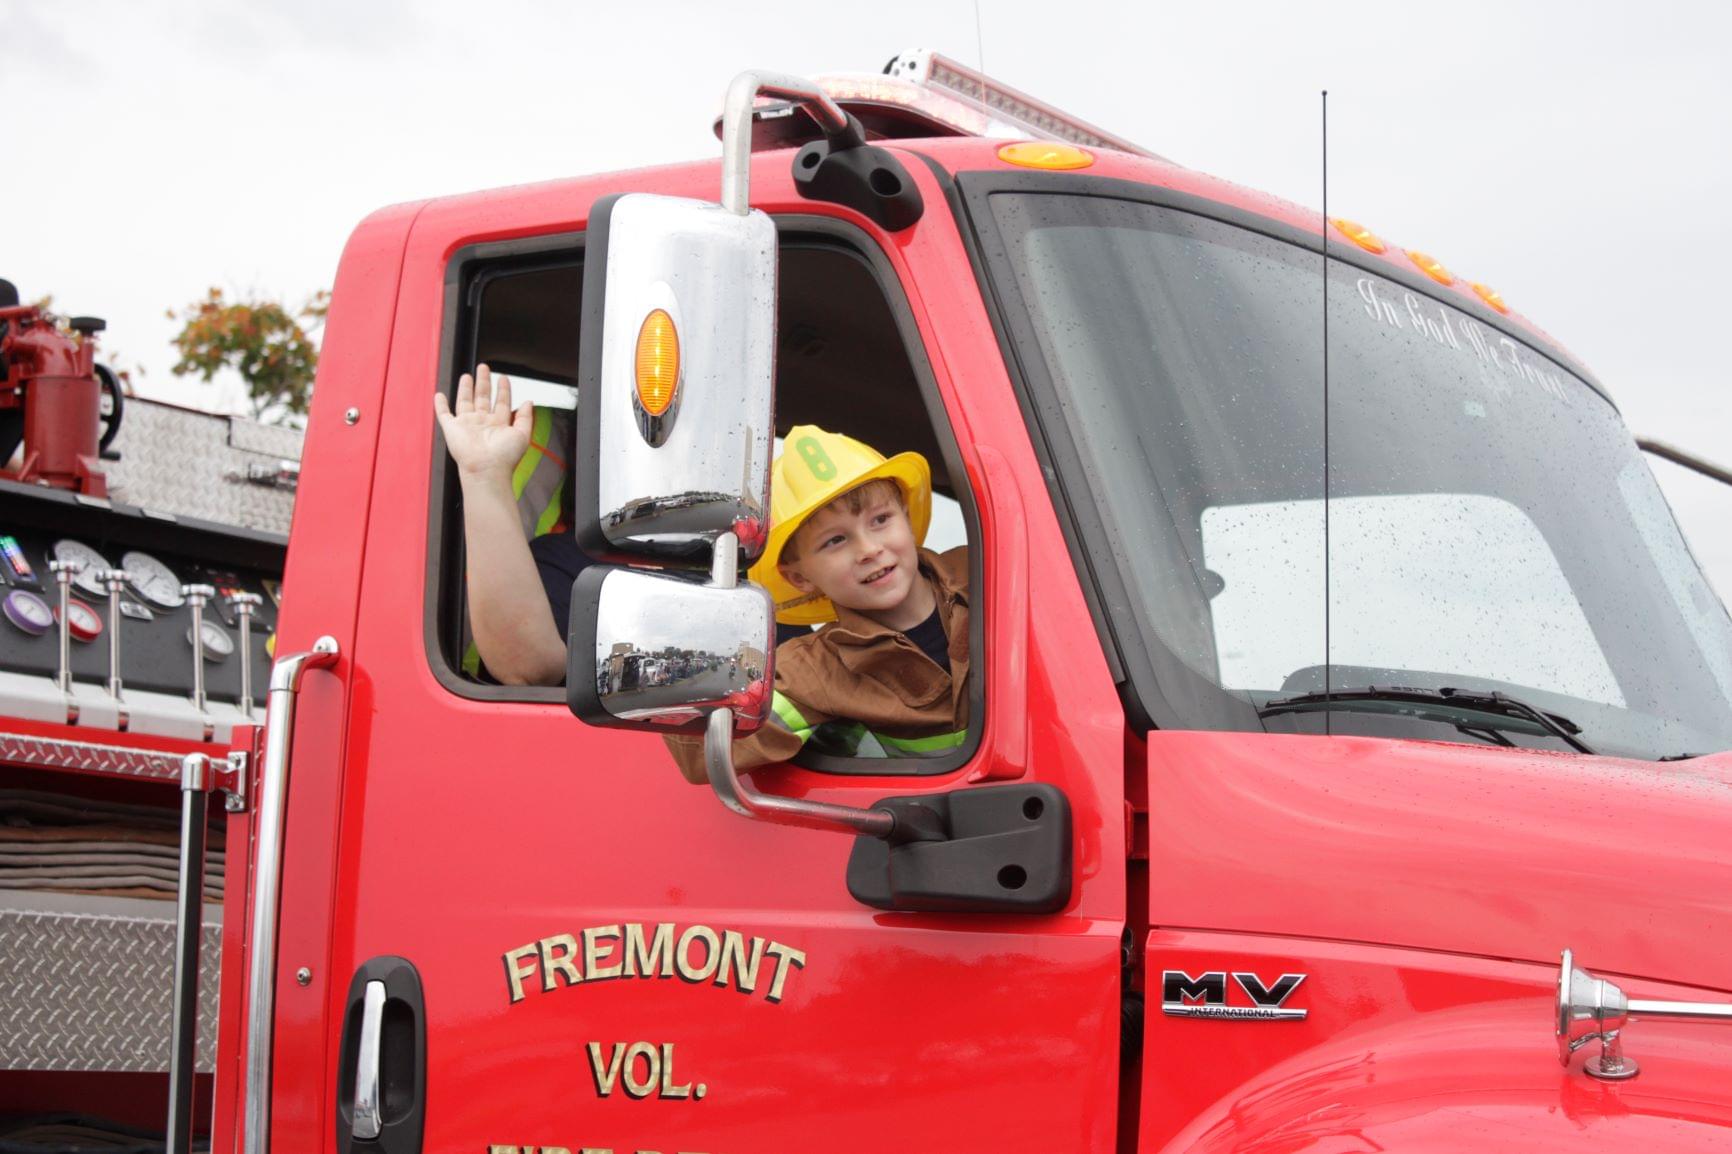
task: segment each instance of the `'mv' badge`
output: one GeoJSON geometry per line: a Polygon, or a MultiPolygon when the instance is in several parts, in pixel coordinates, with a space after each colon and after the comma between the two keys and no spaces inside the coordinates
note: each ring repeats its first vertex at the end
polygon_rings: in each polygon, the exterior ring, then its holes
{"type": "Polygon", "coordinates": [[[1251,1004],[1229,1003],[1228,973],[1221,971],[1206,972],[1195,978],[1182,971],[1167,970],[1162,973],[1162,1010],[1164,1014],[1181,1017],[1246,1020],[1303,1020],[1309,1012],[1304,1008],[1288,1008],[1284,1005],[1308,975],[1301,973],[1284,973],[1271,985],[1266,985],[1257,974],[1249,972],[1233,972],[1230,977],[1251,1004]]]}

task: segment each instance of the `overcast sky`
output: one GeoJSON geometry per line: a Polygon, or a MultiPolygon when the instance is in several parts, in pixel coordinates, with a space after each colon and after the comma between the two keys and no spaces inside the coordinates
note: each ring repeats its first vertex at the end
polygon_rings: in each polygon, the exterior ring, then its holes
{"type": "MultiPolygon", "coordinates": [[[[1723,346],[1732,318],[1732,68],[1732,6],[1718,3],[1263,3],[943,3],[876,0],[871,5],[380,0],[0,0],[0,106],[8,110],[8,153],[0,172],[0,270],[28,299],[51,292],[62,311],[106,316],[111,359],[143,369],[141,392],[215,408],[234,404],[238,391],[173,378],[169,310],[215,286],[297,300],[331,284],[343,241],[359,218],[388,202],[718,154],[710,125],[729,77],[746,66],[806,73],[876,70],[899,50],[927,46],[971,64],[1182,163],[1313,206],[1319,205],[1318,90],[1330,89],[1330,208],[1491,286],[1582,358],[1612,390],[1633,430],[1732,461],[1732,404],[1723,346]]],[[[1732,491],[1660,461],[1653,466],[1716,586],[1732,596],[1732,491]]]]}

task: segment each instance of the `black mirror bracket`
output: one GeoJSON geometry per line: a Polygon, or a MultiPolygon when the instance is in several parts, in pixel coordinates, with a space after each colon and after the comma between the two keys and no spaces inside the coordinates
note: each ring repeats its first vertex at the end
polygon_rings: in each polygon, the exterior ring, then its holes
{"type": "Polygon", "coordinates": [[[1067,797],[1051,784],[1015,784],[882,799],[874,811],[891,813],[896,821],[889,838],[858,838],[847,867],[847,882],[851,895],[864,904],[885,910],[948,912],[1053,913],[1069,903],[1072,885],[1072,822],[1067,797]]]}
{"type": "Polygon", "coordinates": [[[899,160],[886,149],[866,143],[863,126],[852,114],[844,113],[847,122],[838,130],[827,130],[825,137],[802,146],[793,160],[792,174],[798,193],[808,199],[839,204],[854,209],[892,233],[908,228],[922,218],[924,207],[922,195],[899,160]]]}

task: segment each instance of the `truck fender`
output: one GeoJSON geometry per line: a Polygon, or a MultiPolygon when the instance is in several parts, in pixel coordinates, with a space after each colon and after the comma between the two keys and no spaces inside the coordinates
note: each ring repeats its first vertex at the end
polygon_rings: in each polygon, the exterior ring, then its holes
{"type": "MultiPolygon", "coordinates": [[[[1625,1053],[1639,1063],[1642,1072],[1625,1083],[1597,1081],[1582,1070],[1586,1050],[1560,1066],[1551,1027],[1552,1007],[1542,999],[1519,999],[1461,1006],[1376,1022],[1340,1034],[1259,1073],[1200,1113],[1160,1150],[1201,1154],[1290,1154],[1376,1150],[1422,1153],[1520,1149],[1529,1154],[1621,1147],[1654,1154],[1732,1147],[1732,1048],[1719,1028],[1688,1023],[1634,1022],[1625,1032],[1625,1053]]],[[[1280,1029],[1279,1024],[1221,1023],[1225,1029],[1280,1029]]],[[[1178,1077],[1196,1056],[1182,1056],[1171,1076],[1178,1077]]],[[[1158,1086],[1164,1075],[1150,1069],[1147,1085],[1158,1086]]]]}

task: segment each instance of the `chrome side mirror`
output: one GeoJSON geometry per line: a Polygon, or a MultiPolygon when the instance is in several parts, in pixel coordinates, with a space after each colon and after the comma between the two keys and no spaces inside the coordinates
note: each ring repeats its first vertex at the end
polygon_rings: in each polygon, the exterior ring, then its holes
{"type": "Polygon", "coordinates": [[[742,564],[760,555],[766,533],[772,433],[777,246],[775,227],[763,211],[732,212],[715,203],[646,194],[621,194],[597,202],[587,232],[579,361],[580,388],[575,503],[579,545],[592,556],[708,569],[715,540],[730,531],[739,539],[742,564]]]}
{"type": "Polygon", "coordinates": [[[573,587],[566,695],[571,711],[590,724],[662,732],[702,732],[705,715],[716,709],[730,709],[744,731],[763,722],[770,704],[771,655],[774,647],[773,608],[767,591],[748,583],[725,588],[667,574],[609,566],[593,566],[583,571],[573,587]]]}

